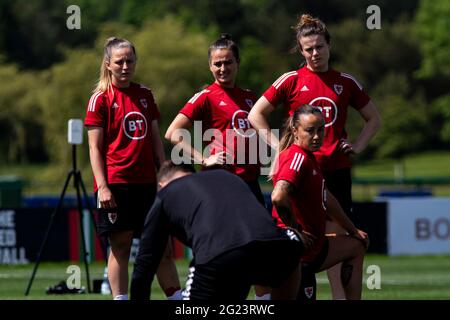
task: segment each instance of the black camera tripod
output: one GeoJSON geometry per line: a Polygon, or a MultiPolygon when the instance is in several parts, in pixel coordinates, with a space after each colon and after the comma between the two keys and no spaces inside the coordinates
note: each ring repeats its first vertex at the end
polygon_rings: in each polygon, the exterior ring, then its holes
{"type": "Polygon", "coordinates": [[[73,167],[68,173],[67,177],[56,207],[52,214],[42,243],[38,254],[32,274],[25,292],[26,297],[29,293],[44,251],[46,247],[49,235],[56,215],[61,212],[62,206],[67,188],[72,177],[74,178],[74,187],[76,191],[77,199],[77,207],[79,215],[82,240],[83,257],[86,271],[87,287],[89,293],[91,293],[90,278],[89,274],[88,261],[87,259],[89,254],[87,254],[85,236],[83,226],[83,220],[82,201],[80,191],[80,186],[83,192],[84,200],[95,228],[95,221],[91,207],[82,178],[81,173],[77,168],[76,161],[76,145],[72,144],[72,159],[73,167]]]}

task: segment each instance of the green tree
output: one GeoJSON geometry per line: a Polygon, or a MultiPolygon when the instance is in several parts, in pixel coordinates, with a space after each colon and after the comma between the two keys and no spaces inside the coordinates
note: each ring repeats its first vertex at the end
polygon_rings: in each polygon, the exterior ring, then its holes
{"type": "Polygon", "coordinates": [[[428,143],[432,128],[430,125],[431,121],[431,113],[423,98],[418,96],[413,99],[406,100],[403,96],[395,95],[390,95],[382,98],[380,102],[382,121],[383,125],[374,140],[374,145],[377,147],[376,154],[379,158],[401,158],[408,154],[419,152],[429,149],[428,143]]]}
{"type": "Polygon", "coordinates": [[[421,0],[419,8],[417,12],[416,21],[416,28],[420,41],[420,45],[423,55],[423,59],[421,67],[418,73],[419,77],[431,77],[437,75],[444,75],[450,78],[450,35],[448,31],[450,28],[450,2],[446,0],[421,0]]]}
{"type": "Polygon", "coordinates": [[[436,127],[441,130],[438,133],[439,137],[448,145],[450,144],[450,94],[441,97],[437,99],[432,102],[432,110],[434,111],[434,115],[433,124],[438,124],[436,127]]]}
{"type": "Polygon", "coordinates": [[[11,163],[26,163],[32,161],[43,161],[47,159],[42,140],[43,134],[41,112],[37,97],[41,84],[40,80],[41,76],[37,73],[21,71],[16,65],[0,65],[0,78],[5,79],[0,87],[0,134],[1,138],[0,147],[0,160],[11,163]]]}

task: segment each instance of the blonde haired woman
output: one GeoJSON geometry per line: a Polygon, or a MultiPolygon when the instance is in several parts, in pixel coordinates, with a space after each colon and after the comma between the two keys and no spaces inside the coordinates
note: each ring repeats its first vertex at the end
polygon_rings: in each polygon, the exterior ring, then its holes
{"type": "MultiPolygon", "coordinates": [[[[147,214],[153,202],[156,192],[156,169],[164,160],[163,146],[160,138],[158,124],[159,112],[151,90],[142,85],[131,81],[134,75],[137,58],[134,45],[126,39],[109,38],[105,45],[98,83],[88,103],[85,123],[88,133],[90,161],[94,177],[94,186],[99,210],[98,233],[109,238],[110,252],[108,259],[108,276],[114,300],[128,300],[128,264],[133,237],[139,237],[147,214]]],[[[175,266],[168,251],[158,270],[160,284],[169,297],[175,293],[180,294],[180,287],[175,266]]]]}

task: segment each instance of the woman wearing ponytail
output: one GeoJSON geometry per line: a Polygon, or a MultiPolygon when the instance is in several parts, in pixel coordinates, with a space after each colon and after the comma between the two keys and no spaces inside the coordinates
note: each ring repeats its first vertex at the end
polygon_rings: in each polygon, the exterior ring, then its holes
{"type": "MultiPolygon", "coordinates": [[[[114,300],[128,300],[128,265],[133,237],[139,237],[142,230],[145,218],[154,200],[156,192],[156,169],[165,159],[158,124],[159,112],[151,90],[140,84],[132,82],[137,59],[135,46],[127,40],[113,37],[107,40],[101,65],[99,81],[88,103],[85,124],[88,134],[90,160],[94,178],[94,190],[99,210],[98,233],[108,238],[110,249],[108,260],[108,278],[114,300]]],[[[171,297],[176,293],[181,297],[179,281],[175,265],[168,248],[158,270],[158,279],[167,296],[171,297]]]]}
{"type": "Polygon", "coordinates": [[[364,253],[368,245],[368,237],[366,233],[356,228],[344,212],[335,197],[327,190],[321,168],[314,155],[316,151],[320,149],[323,141],[325,129],[325,121],[320,109],[310,105],[302,105],[294,111],[292,116],[287,119],[282,137],[279,146],[279,152],[273,166],[271,175],[274,185],[272,196],[273,209],[272,214],[278,226],[292,228],[299,232],[305,247],[305,251],[302,257],[302,283],[298,295],[300,300],[307,300],[314,299],[316,295],[315,280],[315,273],[325,270],[339,263],[343,265],[342,281],[345,295],[347,299],[361,299],[362,283],[362,272],[364,253]],[[325,236],[326,216],[337,222],[347,235],[325,236]]]}
{"type": "MultiPolygon", "coordinates": [[[[314,153],[324,175],[327,187],[336,197],[346,214],[350,214],[352,209],[351,180],[351,162],[350,155],[362,152],[380,127],[380,117],[376,107],[360,84],[352,75],[334,70],[329,66],[330,50],[330,35],[323,21],[304,13],[295,27],[298,48],[306,64],[299,69],[285,73],[275,81],[257,102],[249,115],[249,120],[254,128],[269,130],[267,119],[276,106],[283,104],[286,116],[291,116],[298,106],[306,104],[317,106],[321,109],[325,120],[325,128],[324,139],[322,147],[314,153]],[[364,125],[358,137],[350,140],[345,130],[348,110],[349,106],[353,107],[362,117],[364,125]]],[[[341,265],[337,266],[327,271],[330,282],[334,299],[345,299],[345,293],[341,284],[341,265]]],[[[346,232],[333,221],[328,220],[326,232],[339,235],[346,232]]],[[[276,150],[279,141],[273,134],[269,134],[266,138],[269,144],[276,150]]]]}

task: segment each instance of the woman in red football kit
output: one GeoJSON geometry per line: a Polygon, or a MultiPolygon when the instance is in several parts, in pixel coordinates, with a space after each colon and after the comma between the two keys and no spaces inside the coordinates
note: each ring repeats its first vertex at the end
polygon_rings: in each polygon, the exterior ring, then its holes
{"type": "MultiPolygon", "coordinates": [[[[247,118],[248,114],[256,100],[256,96],[251,91],[242,89],[236,86],[236,78],[239,67],[240,59],[238,46],[231,40],[231,36],[227,34],[222,34],[219,39],[211,44],[208,51],[209,67],[215,82],[193,96],[180,111],[167,130],[165,137],[180,148],[196,163],[201,163],[203,169],[223,168],[239,176],[245,181],[261,204],[264,205],[264,198],[261,191],[258,180],[260,173],[260,167],[257,148],[251,148],[250,145],[256,146],[257,140],[256,132],[250,125],[247,118]],[[205,132],[210,132],[214,138],[210,145],[210,156],[203,155],[201,151],[194,148],[184,139],[180,141],[182,129],[190,129],[195,122],[200,123],[202,127],[202,135],[208,136],[205,132]]],[[[265,295],[266,291],[257,289],[257,297],[265,295]]]]}
{"type": "MultiPolygon", "coordinates": [[[[352,75],[336,71],[329,66],[330,48],[330,35],[324,23],[318,19],[314,18],[309,15],[302,15],[299,22],[295,28],[298,48],[306,63],[303,67],[295,71],[288,72],[279,77],[257,102],[249,114],[249,120],[256,130],[264,129],[269,130],[267,119],[277,105],[283,104],[287,116],[291,116],[297,107],[304,104],[314,105],[321,109],[325,120],[325,133],[322,147],[314,153],[324,175],[327,187],[335,196],[346,213],[350,213],[352,209],[351,182],[351,163],[349,155],[362,152],[380,127],[380,117],[376,107],[360,84],[352,75]],[[358,111],[364,121],[364,125],[358,137],[351,142],[348,138],[345,128],[349,105],[358,111]]],[[[340,282],[341,266],[337,266],[327,271],[330,282],[334,299],[345,299],[344,291],[340,282]]],[[[327,232],[341,234],[345,231],[335,223],[329,220],[327,224],[327,232]]],[[[275,150],[278,145],[278,138],[267,130],[268,135],[262,135],[275,150]]]]}
{"type": "MultiPolygon", "coordinates": [[[[94,177],[94,185],[99,211],[98,231],[100,235],[107,236],[110,246],[110,253],[108,259],[108,277],[114,300],[128,300],[128,264],[133,237],[139,237],[147,214],[153,202],[156,192],[156,167],[165,160],[158,124],[159,112],[151,91],[147,88],[131,81],[135,71],[137,57],[134,45],[125,39],[109,38],[105,46],[99,81],[89,101],[85,121],[88,133],[90,160],[94,177]]],[[[158,279],[164,291],[170,297],[180,286],[176,269],[169,246],[158,270],[158,279]]]]}
{"type": "MultiPolygon", "coordinates": [[[[286,122],[285,131],[280,143],[279,150],[271,175],[274,185],[272,196],[273,209],[272,214],[278,225],[282,227],[290,227],[299,231],[303,242],[307,248],[302,257],[302,264],[307,265],[312,274],[326,269],[338,263],[343,262],[342,281],[346,299],[361,299],[362,283],[362,272],[364,253],[368,245],[368,238],[366,233],[356,228],[344,212],[335,197],[327,190],[320,166],[313,154],[321,147],[324,136],[325,126],[325,121],[320,108],[308,105],[303,105],[296,109],[293,114],[286,122]],[[329,236],[325,235],[326,218],[327,214],[349,234],[329,236]]],[[[298,295],[315,296],[315,288],[303,286],[298,295]]],[[[305,275],[302,267],[302,282],[305,275]]]]}

